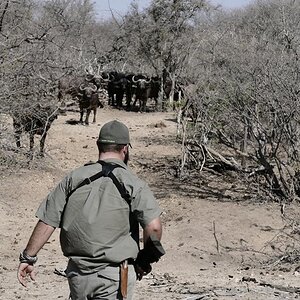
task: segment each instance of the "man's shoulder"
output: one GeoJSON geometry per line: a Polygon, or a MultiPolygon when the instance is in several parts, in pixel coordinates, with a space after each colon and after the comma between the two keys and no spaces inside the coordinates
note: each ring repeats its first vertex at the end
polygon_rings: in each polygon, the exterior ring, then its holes
{"type": "MultiPolygon", "coordinates": [[[[130,182],[134,182],[136,186],[137,185],[143,185],[147,183],[142,179],[136,174],[135,174],[133,170],[121,161],[117,160],[106,160],[105,162],[109,164],[117,165],[118,166],[114,168],[114,173],[117,177],[123,181],[130,182]]],[[[100,161],[89,161],[83,165],[74,169],[70,174],[70,176],[74,178],[83,177],[89,177],[101,171],[102,167],[100,161]]]]}
{"type": "Polygon", "coordinates": [[[121,180],[125,185],[129,185],[139,189],[142,188],[147,185],[146,181],[141,178],[129,167],[127,165],[126,169],[118,168],[118,172],[117,170],[115,174],[120,175],[121,180]]]}
{"type": "Polygon", "coordinates": [[[101,170],[101,166],[95,162],[89,161],[91,162],[86,163],[83,165],[73,169],[69,174],[69,177],[76,178],[80,177],[81,178],[88,177],[94,173],[96,173],[100,171],[101,170]]]}
{"type": "Polygon", "coordinates": [[[98,162],[90,161],[86,163],[83,165],[83,167],[93,165],[97,163],[98,162]]]}

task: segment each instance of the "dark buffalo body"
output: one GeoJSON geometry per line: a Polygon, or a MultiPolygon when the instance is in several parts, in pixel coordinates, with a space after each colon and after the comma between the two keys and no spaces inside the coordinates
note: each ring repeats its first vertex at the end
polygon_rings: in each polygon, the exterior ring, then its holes
{"type": "Polygon", "coordinates": [[[153,99],[155,101],[155,105],[157,109],[157,107],[158,99],[161,88],[161,81],[159,77],[157,76],[153,76],[152,78],[151,76],[151,80],[150,89],[149,98],[153,99]]]}
{"type": "Polygon", "coordinates": [[[134,106],[138,100],[139,102],[140,111],[145,112],[146,110],[146,105],[147,101],[150,96],[151,92],[151,79],[144,75],[140,74],[132,77],[133,83],[136,85],[135,98],[134,106]]]}
{"type": "Polygon", "coordinates": [[[38,104],[33,107],[24,110],[13,114],[13,124],[15,135],[17,148],[21,146],[21,136],[22,132],[29,133],[30,141],[30,152],[32,152],[34,145],[34,135],[41,135],[40,144],[40,155],[43,156],[44,154],[45,138],[46,140],[47,133],[51,126],[54,120],[58,117],[58,113],[59,109],[53,106],[46,106],[44,107],[38,104]]]}
{"type": "Polygon", "coordinates": [[[96,120],[97,107],[104,107],[99,98],[99,93],[107,84],[108,80],[108,76],[103,74],[97,75],[91,75],[89,74],[85,76],[67,76],[63,78],[59,81],[59,93],[58,97],[61,102],[65,95],[70,95],[74,101],[78,102],[79,106],[80,114],[80,122],[83,123],[83,118],[84,112],[86,112],[85,123],[87,126],[89,123],[89,117],[92,110],[94,114],[93,121],[95,124],[96,120]]]}
{"type": "Polygon", "coordinates": [[[99,96],[97,90],[97,86],[93,85],[95,84],[82,84],[79,88],[80,91],[77,96],[78,97],[80,113],[80,120],[81,124],[83,122],[83,118],[84,112],[86,112],[85,123],[87,126],[89,123],[89,117],[92,110],[93,112],[93,123],[97,122],[96,121],[97,108],[99,107],[103,107],[102,103],[99,100],[99,96]]]}
{"type": "Polygon", "coordinates": [[[110,71],[112,72],[109,72],[109,80],[107,89],[108,93],[109,101],[108,99],[108,104],[112,106],[116,106],[120,108],[123,106],[123,99],[125,94],[127,99],[128,91],[130,82],[129,81],[124,73],[114,71],[110,71]]]}

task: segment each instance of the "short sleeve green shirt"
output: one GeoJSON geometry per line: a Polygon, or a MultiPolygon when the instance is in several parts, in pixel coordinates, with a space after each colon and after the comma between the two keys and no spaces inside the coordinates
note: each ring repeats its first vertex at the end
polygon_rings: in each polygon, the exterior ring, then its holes
{"type": "MultiPolygon", "coordinates": [[[[61,228],[60,240],[63,253],[84,273],[93,272],[107,264],[120,262],[129,258],[136,258],[139,249],[137,243],[133,238],[130,229],[129,214],[130,208],[127,202],[121,197],[120,193],[110,178],[102,177],[77,189],[69,198],[66,205],[67,195],[83,180],[101,171],[103,167],[98,163],[92,163],[74,170],[63,179],[41,204],[36,214],[39,219],[49,225],[61,228]]],[[[124,186],[131,197],[131,209],[133,218],[143,228],[154,219],[160,216],[161,210],[149,186],[130,171],[128,167],[120,160],[111,159],[105,161],[123,166],[114,169],[113,173],[124,186]]]]}

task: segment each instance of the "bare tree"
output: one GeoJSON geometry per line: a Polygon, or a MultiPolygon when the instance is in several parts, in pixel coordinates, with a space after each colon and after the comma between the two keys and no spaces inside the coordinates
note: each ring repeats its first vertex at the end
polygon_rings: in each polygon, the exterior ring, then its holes
{"type": "Polygon", "coordinates": [[[206,7],[205,1],[188,0],[188,1],[165,0],[161,1],[152,1],[150,7],[139,13],[138,6],[132,5],[131,11],[126,16],[122,27],[124,32],[123,41],[127,48],[132,54],[128,55],[131,66],[139,62],[141,71],[147,71],[161,77],[165,80],[168,78],[172,83],[171,102],[176,79],[182,75],[186,70],[187,64],[193,43],[194,21],[197,15],[201,13],[206,7]]]}
{"type": "MultiPolygon", "coordinates": [[[[7,0],[0,8],[1,20],[1,77],[4,89],[1,98],[4,103],[19,105],[20,99],[29,99],[33,102],[39,102],[46,98],[55,98],[57,80],[66,73],[73,72],[79,69],[83,73],[86,62],[92,59],[91,46],[93,42],[90,38],[95,22],[93,18],[93,8],[90,1],[82,1],[76,0],[70,1],[45,1],[41,2],[32,0],[20,1],[11,1],[7,0]]],[[[1,109],[5,109],[2,104],[1,109]]]]}
{"type": "Polygon", "coordinates": [[[36,107],[37,104],[43,105],[58,104],[58,83],[60,78],[71,73],[83,73],[87,64],[95,58],[94,54],[92,34],[96,23],[94,19],[93,7],[90,1],[71,0],[43,1],[26,0],[22,1],[14,0],[8,0],[0,3],[0,82],[1,86],[0,103],[0,113],[15,115],[21,116],[26,110],[24,108],[36,107]]]}
{"type": "MultiPolygon", "coordinates": [[[[204,84],[198,84],[198,90],[197,99],[189,100],[196,112],[197,119],[196,128],[202,132],[209,133],[218,138],[218,142],[235,152],[241,160],[239,163],[223,160],[227,165],[252,174],[262,174],[265,178],[266,184],[277,196],[287,199],[291,199],[295,193],[294,184],[294,177],[299,168],[299,156],[298,152],[299,138],[299,90],[298,86],[299,66],[298,61],[299,41],[298,37],[299,23],[297,16],[300,8],[298,3],[294,1],[257,2],[244,11],[237,11],[224,17],[216,16],[210,24],[209,38],[201,39],[207,49],[204,56],[199,54],[198,61],[210,56],[205,68],[207,76],[204,84]],[[203,118],[203,110],[207,112],[203,118]]],[[[194,141],[201,145],[204,143],[196,137],[194,141]]],[[[193,136],[193,128],[190,134],[185,136],[193,136]]]]}

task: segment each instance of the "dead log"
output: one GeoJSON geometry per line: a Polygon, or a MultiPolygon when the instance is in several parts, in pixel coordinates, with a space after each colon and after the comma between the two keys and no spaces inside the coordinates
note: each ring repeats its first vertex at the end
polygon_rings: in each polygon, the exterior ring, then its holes
{"type": "Polygon", "coordinates": [[[242,166],[237,163],[233,158],[228,159],[226,158],[215,150],[210,148],[206,146],[202,146],[204,147],[206,152],[210,154],[215,160],[221,162],[226,168],[226,165],[229,169],[238,171],[242,171],[242,166]]]}

